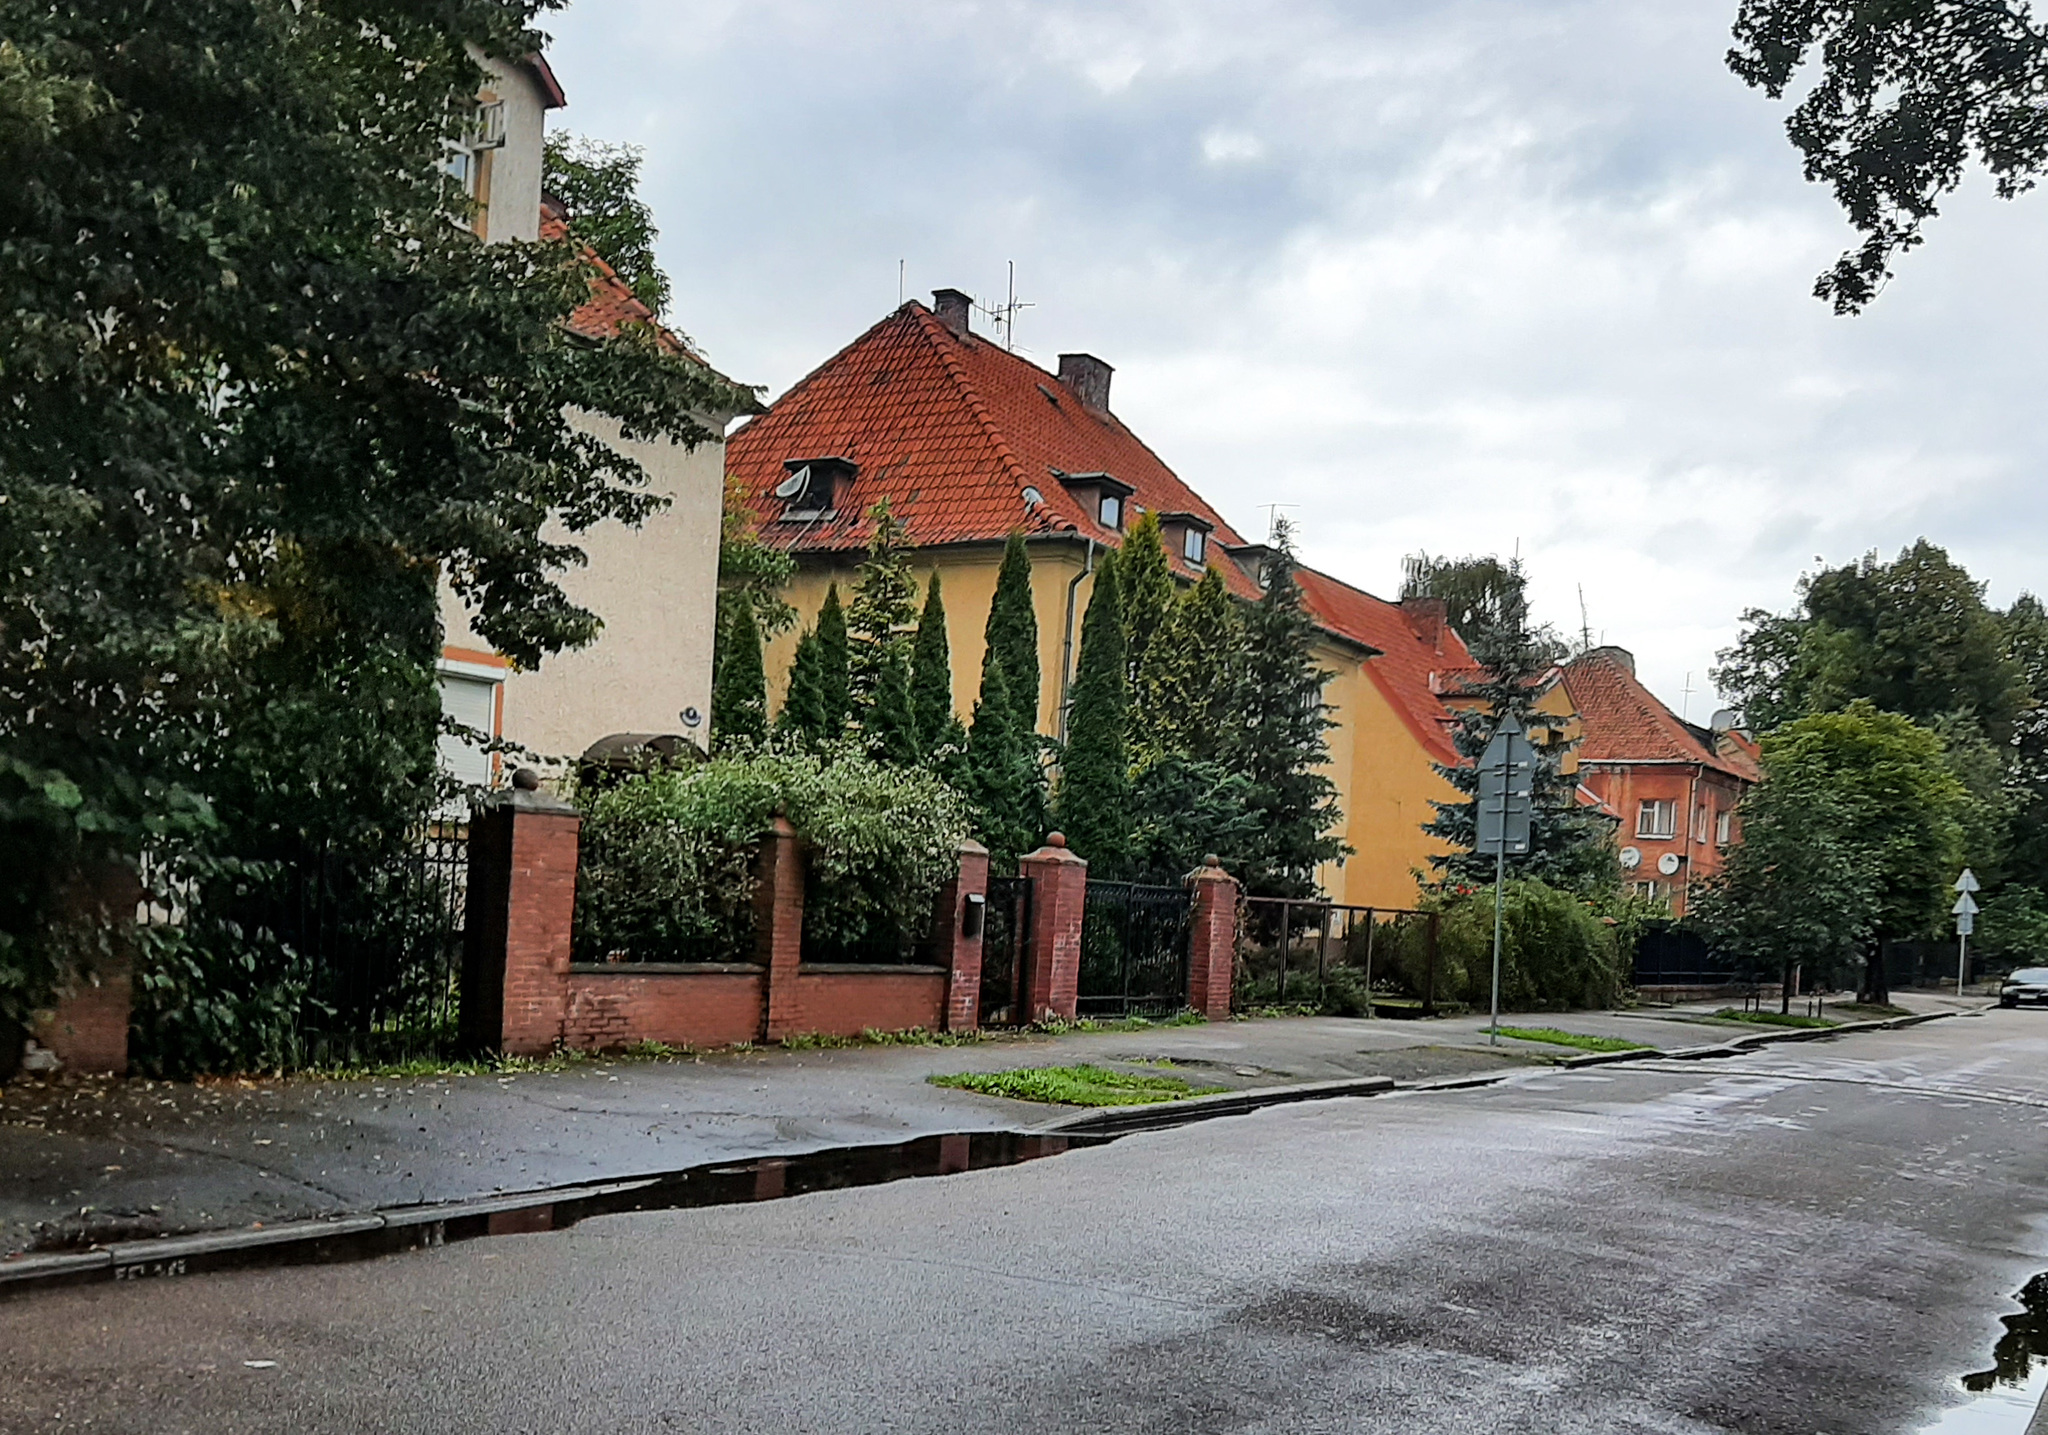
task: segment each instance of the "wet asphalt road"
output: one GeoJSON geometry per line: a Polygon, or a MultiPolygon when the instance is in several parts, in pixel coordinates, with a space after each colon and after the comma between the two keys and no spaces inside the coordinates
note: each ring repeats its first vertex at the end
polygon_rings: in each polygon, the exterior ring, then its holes
{"type": "Polygon", "coordinates": [[[809,1431],[1426,1432],[1723,1431],[1885,1435],[1922,1430],[1962,1397],[1955,1377],[1985,1367],[2011,1292],[2048,1264],[2048,1013],[1988,1013],[1885,1034],[1788,1046],[1736,1060],[1529,1073],[1493,1088],[1293,1107],[1140,1137],[1026,1165],[748,1206],[603,1218],[564,1232],[506,1237],[365,1263],[56,1291],[0,1303],[0,1429],[146,1431],[809,1431]]]}

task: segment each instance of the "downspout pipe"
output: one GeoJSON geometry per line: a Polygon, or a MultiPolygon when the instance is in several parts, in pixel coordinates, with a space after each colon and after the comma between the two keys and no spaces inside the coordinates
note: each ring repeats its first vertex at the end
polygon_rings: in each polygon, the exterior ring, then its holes
{"type": "Polygon", "coordinates": [[[1066,600],[1061,665],[1061,681],[1058,729],[1060,742],[1064,743],[1067,733],[1070,689],[1073,669],[1073,654],[1078,588],[1081,582],[1093,573],[1096,544],[1091,536],[1086,541],[1086,554],[1083,568],[1069,583],[1066,600]]]}

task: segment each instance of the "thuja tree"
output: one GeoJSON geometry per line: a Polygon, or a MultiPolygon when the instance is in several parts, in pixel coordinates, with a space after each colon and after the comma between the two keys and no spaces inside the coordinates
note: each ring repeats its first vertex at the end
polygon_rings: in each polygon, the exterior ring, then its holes
{"type": "Polygon", "coordinates": [[[761,640],[751,603],[733,603],[718,636],[718,656],[714,673],[711,720],[713,742],[723,751],[738,743],[757,742],[768,734],[766,687],[761,640]]]}
{"type": "Polygon", "coordinates": [[[987,667],[956,774],[947,774],[972,804],[974,834],[991,851],[992,871],[1013,871],[1017,858],[1035,847],[1044,831],[1044,801],[1041,771],[1031,734],[1019,731],[1000,664],[987,667]]]}
{"type": "Polygon", "coordinates": [[[775,728],[778,735],[790,737],[798,746],[822,744],[835,734],[828,727],[825,710],[822,646],[816,632],[806,632],[799,639],[792,662],[782,707],[777,714],[775,728]]]}
{"type": "Polygon", "coordinates": [[[1251,894],[1298,897],[1313,894],[1315,868],[1349,850],[1335,834],[1341,823],[1336,787],[1325,771],[1330,758],[1325,733],[1334,726],[1322,693],[1331,674],[1316,662],[1313,650],[1315,630],[1294,573],[1291,529],[1284,520],[1275,524],[1274,553],[1263,568],[1263,596],[1245,612],[1243,623],[1243,677],[1223,763],[1246,780],[1257,834],[1242,860],[1239,876],[1251,894]]]}
{"type": "Polygon", "coordinates": [[[908,632],[917,614],[917,585],[910,569],[907,533],[885,496],[876,502],[866,515],[871,528],[867,553],[858,570],[854,595],[846,616],[849,647],[849,675],[851,699],[857,717],[866,721],[866,709],[875,701],[878,687],[893,662],[907,662],[908,632]]]}
{"type": "Polygon", "coordinates": [[[935,571],[931,576],[913,640],[911,659],[911,706],[918,748],[928,755],[948,740],[957,724],[953,709],[950,655],[940,575],[935,571]]]}
{"type": "Polygon", "coordinates": [[[1211,763],[1221,756],[1240,691],[1243,662],[1242,624],[1219,569],[1212,566],[1198,583],[1179,598],[1154,641],[1147,647],[1132,694],[1131,739],[1135,763],[1141,767],[1170,756],[1211,763]]]}
{"type": "Polygon", "coordinates": [[[210,851],[264,856],[326,845],[373,851],[399,840],[431,802],[439,577],[469,606],[481,637],[524,666],[593,637],[600,622],[558,583],[593,524],[638,520],[656,506],[637,462],[570,424],[573,412],[611,418],[631,440],[715,438],[693,415],[735,410],[744,399],[634,326],[603,343],[570,336],[561,321],[588,293],[589,273],[572,244],[481,244],[448,220],[465,201],[444,182],[444,146],[486,79],[470,53],[524,56],[540,43],[519,0],[449,0],[431,7],[209,0],[150,8],[93,0],[58,7],[0,0],[0,153],[11,187],[0,229],[7,316],[0,338],[0,752],[26,798],[0,807],[14,853],[0,907],[0,1015],[15,1016],[47,991],[52,921],[85,868],[130,862],[178,822],[205,828],[210,851]]]}
{"type": "Polygon", "coordinates": [[[1032,597],[1031,564],[1022,532],[1012,532],[1006,544],[984,633],[984,691],[988,665],[1000,665],[1005,688],[1020,732],[1033,735],[1037,728],[1041,678],[1038,649],[1038,629],[1032,597]]]}
{"type": "Polygon", "coordinates": [[[1121,599],[1121,564],[1112,551],[1098,566],[1083,624],[1053,818],[1066,837],[1069,848],[1109,875],[1120,871],[1125,860],[1130,821],[1129,800],[1128,683],[1121,599]]]}
{"type": "Polygon", "coordinates": [[[1134,526],[1117,556],[1128,677],[1133,690],[1134,716],[1143,715],[1141,675],[1151,648],[1167,627],[1177,606],[1177,590],[1161,538],[1158,514],[1147,511],[1134,526]]]}
{"type": "Polygon", "coordinates": [[[836,737],[842,733],[852,714],[850,679],[850,648],[848,625],[835,582],[829,586],[814,629],[818,646],[818,685],[823,736],[836,737]]]}
{"type": "Polygon", "coordinates": [[[1433,802],[1437,815],[1424,829],[1452,849],[1430,860],[1441,877],[1482,885],[1493,882],[1496,858],[1476,853],[1477,762],[1500,721],[1511,714],[1531,736],[1536,758],[1529,853],[1514,860],[1513,874],[1586,895],[1609,893],[1619,878],[1606,823],[1578,808],[1576,779],[1562,767],[1572,745],[1559,739],[1557,722],[1536,710],[1540,678],[1553,665],[1554,652],[1547,635],[1531,624],[1526,597],[1526,576],[1518,562],[1512,562],[1486,602],[1483,619],[1463,632],[1478,669],[1457,688],[1458,718],[1451,737],[1462,762],[1436,769],[1461,795],[1455,802],[1433,802]]]}

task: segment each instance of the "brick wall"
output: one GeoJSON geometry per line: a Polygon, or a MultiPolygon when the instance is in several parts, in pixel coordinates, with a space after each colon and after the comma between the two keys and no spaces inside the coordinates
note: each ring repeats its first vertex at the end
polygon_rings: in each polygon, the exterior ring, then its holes
{"type": "Polygon", "coordinates": [[[799,968],[785,1016],[787,1027],[780,1035],[809,1034],[855,1036],[867,1029],[890,1032],[919,1028],[936,1031],[944,1020],[949,972],[945,968],[838,965],[822,964],[799,968]]]}
{"type": "Polygon", "coordinates": [[[616,966],[572,966],[566,976],[562,1040],[566,1046],[590,1049],[612,1049],[651,1040],[673,1046],[717,1046],[757,1040],[762,1024],[767,973],[756,967],[691,970],[649,969],[623,964],[616,966]]]}
{"type": "Polygon", "coordinates": [[[39,1013],[31,1038],[57,1056],[63,1070],[72,1072],[126,1074],[132,991],[129,964],[123,960],[108,963],[89,977],[78,979],[50,1012],[39,1013]]]}
{"type": "Polygon", "coordinates": [[[985,923],[986,909],[977,899],[986,898],[989,860],[986,847],[969,840],[960,847],[958,874],[940,891],[934,918],[934,947],[938,960],[950,969],[943,1022],[947,1031],[971,1031],[978,1030],[984,930],[979,924],[971,936],[965,930],[968,911],[974,909],[985,923]]]}
{"type": "Polygon", "coordinates": [[[1188,966],[1188,1006],[1213,1020],[1226,1020],[1230,1014],[1236,940],[1238,883],[1223,871],[1217,858],[1210,855],[1196,875],[1188,966]]]}
{"type": "Polygon", "coordinates": [[[1032,931],[1025,955],[1018,1020],[1028,1022],[1052,1017],[1071,1021],[1076,1014],[1082,924],[1087,880],[1087,862],[1067,850],[1063,834],[1049,833],[1046,845],[1020,860],[1020,875],[1032,881],[1032,931]]]}

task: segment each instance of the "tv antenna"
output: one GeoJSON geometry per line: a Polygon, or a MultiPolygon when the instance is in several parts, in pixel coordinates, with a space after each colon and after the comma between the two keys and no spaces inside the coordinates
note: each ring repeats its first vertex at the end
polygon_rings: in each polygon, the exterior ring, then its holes
{"type": "Polygon", "coordinates": [[[1024,308],[1035,307],[1032,302],[1019,300],[1016,295],[1015,262],[1007,260],[1008,272],[1008,297],[1001,305],[978,304],[1002,336],[1006,351],[1015,352],[1014,332],[1018,313],[1024,308]]]}
{"type": "Polygon", "coordinates": [[[1296,508],[1302,505],[1296,503],[1269,503],[1262,506],[1268,510],[1269,520],[1267,538],[1270,543],[1276,534],[1279,517],[1278,510],[1285,508],[1296,508]]]}
{"type": "Polygon", "coordinates": [[[1581,653],[1589,652],[1593,647],[1588,613],[1583,590],[1583,583],[1577,584],[1579,603],[1581,610],[1581,653]]]}
{"type": "Polygon", "coordinates": [[[1681,717],[1682,721],[1689,721],[1689,700],[1694,691],[1691,681],[1691,675],[1689,671],[1685,675],[1682,695],[1681,717]]]}
{"type": "Polygon", "coordinates": [[[905,301],[906,260],[899,258],[899,300],[898,309],[902,307],[905,301]]]}

